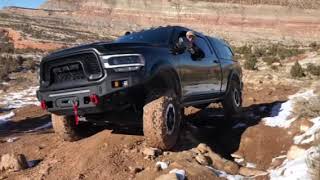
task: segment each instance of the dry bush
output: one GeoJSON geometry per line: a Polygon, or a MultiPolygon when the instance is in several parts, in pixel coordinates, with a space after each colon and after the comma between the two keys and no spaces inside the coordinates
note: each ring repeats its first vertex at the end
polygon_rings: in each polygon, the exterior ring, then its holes
{"type": "Polygon", "coordinates": [[[278,63],[276,62],[280,63],[280,61],[277,57],[273,57],[267,56],[268,57],[263,57],[262,60],[263,61],[268,65],[270,66],[274,63],[278,63]]]}
{"type": "Polygon", "coordinates": [[[302,67],[299,63],[300,62],[296,62],[291,68],[290,73],[293,78],[298,78],[303,77],[305,76],[304,71],[302,67]]]}
{"type": "Polygon", "coordinates": [[[312,63],[309,63],[307,66],[306,72],[310,73],[312,75],[316,76],[320,76],[320,65],[316,65],[312,63]]]}
{"type": "Polygon", "coordinates": [[[34,59],[30,58],[24,58],[20,56],[16,57],[7,55],[8,56],[4,56],[0,57],[0,81],[5,80],[7,79],[9,74],[13,72],[17,72],[23,70],[30,70],[34,71],[38,67],[38,63],[35,62],[34,59]]]}
{"type": "Polygon", "coordinates": [[[246,59],[244,63],[244,68],[248,70],[257,70],[257,65],[256,67],[257,62],[257,58],[254,56],[253,56],[246,58],[246,59]]]}

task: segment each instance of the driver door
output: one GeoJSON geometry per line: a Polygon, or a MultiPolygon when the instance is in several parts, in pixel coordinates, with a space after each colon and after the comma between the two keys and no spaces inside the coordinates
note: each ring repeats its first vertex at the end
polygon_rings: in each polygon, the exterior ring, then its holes
{"type": "Polygon", "coordinates": [[[201,95],[205,95],[212,94],[214,91],[213,82],[210,77],[211,71],[210,67],[213,61],[210,58],[210,50],[204,38],[200,36],[197,36],[195,43],[204,53],[205,55],[203,58],[193,59],[191,53],[186,50],[181,54],[176,55],[175,57],[178,62],[179,76],[180,74],[183,97],[187,99],[194,100],[201,99],[201,95]]]}

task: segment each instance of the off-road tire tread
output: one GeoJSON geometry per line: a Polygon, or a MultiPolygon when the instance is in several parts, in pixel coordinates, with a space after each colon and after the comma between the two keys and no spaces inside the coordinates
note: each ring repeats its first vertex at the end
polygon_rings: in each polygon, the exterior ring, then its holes
{"type": "Polygon", "coordinates": [[[147,98],[147,103],[144,107],[143,120],[143,127],[144,135],[146,139],[147,145],[155,148],[159,148],[164,150],[171,149],[175,144],[178,138],[179,134],[181,120],[180,107],[176,96],[174,91],[168,91],[164,93],[159,92],[157,93],[154,92],[149,94],[147,98]],[[175,106],[176,120],[176,124],[174,132],[170,135],[166,134],[165,113],[167,106],[171,102],[175,106]]]}
{"type": "Polygon", "coordinates": [[[230,86],[229,90],[224,99],[222,103],[224,109],[224,113],[226,117],[231,117],[240,113],[242,108],[241,109],[242,103],[242,97],[241,95],[241,100],[240,107],[236,107],[233,100],[233,90],[234,88],[238,88],[239,92],[241,93],[240,85],[239,82],[235,81],[236,80],[231,80],[230,85],[230,86]]]}

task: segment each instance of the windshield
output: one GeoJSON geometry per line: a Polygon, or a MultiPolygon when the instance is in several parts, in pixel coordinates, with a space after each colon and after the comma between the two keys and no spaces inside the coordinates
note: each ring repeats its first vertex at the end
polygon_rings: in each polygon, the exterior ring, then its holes
{"type": "Polygon", "coordinates": [[[168,44],[171,32],[171,29],[169,28],[156,28],[158,29],[154,29],[138,32],[123,36],[117,39],[116,42],[140,42],[156,44],[168,44]]]}

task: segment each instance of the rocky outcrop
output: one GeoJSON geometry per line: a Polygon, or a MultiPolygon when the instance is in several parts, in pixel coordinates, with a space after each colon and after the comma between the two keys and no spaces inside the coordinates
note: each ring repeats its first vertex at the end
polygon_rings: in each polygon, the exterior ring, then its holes
{"type": "Polygon", "coordinates": [[[23,154],[6,154],[1,156],[0,167],[0,171],[9,171],[7,172],[15,171],[13,172],[18,171],[28,168],[28,164],[26,158],[23,154]]]}

